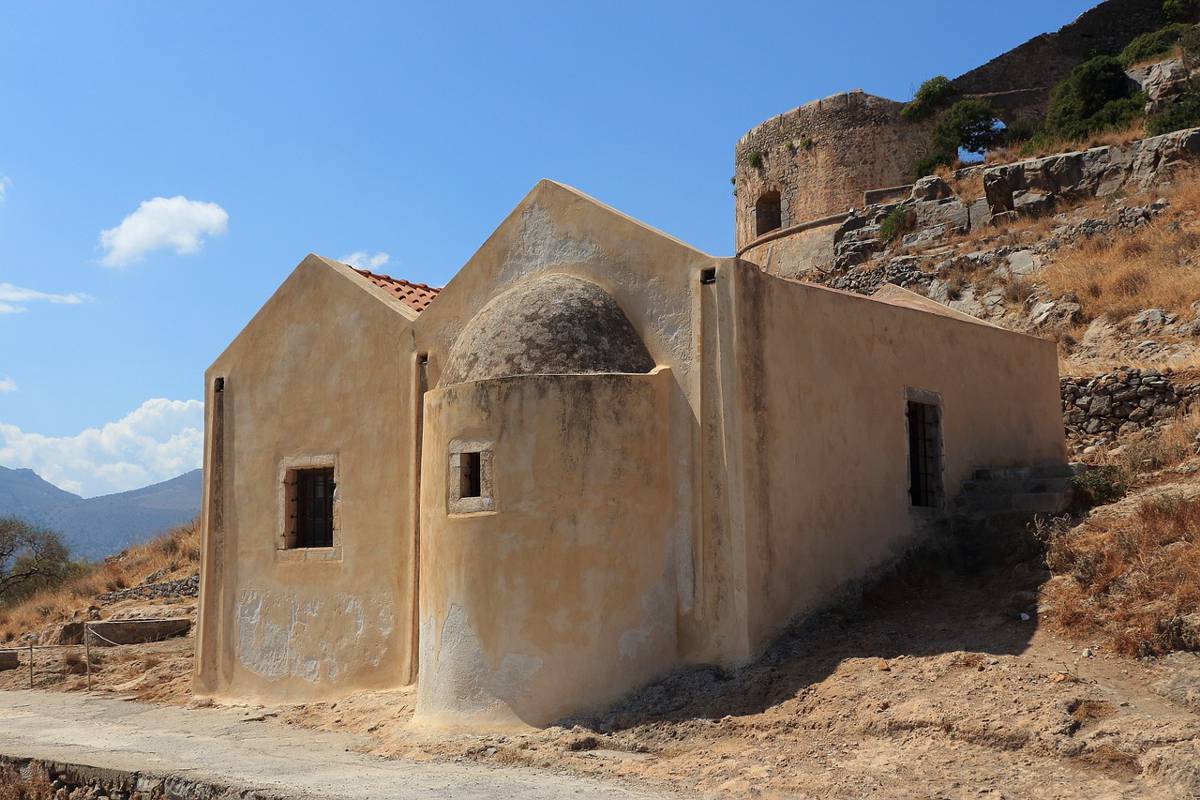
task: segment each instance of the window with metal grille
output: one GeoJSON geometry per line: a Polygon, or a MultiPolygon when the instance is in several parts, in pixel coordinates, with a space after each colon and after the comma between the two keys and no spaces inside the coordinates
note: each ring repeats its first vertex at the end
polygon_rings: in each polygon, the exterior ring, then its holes
{"type": "Polygon", "coordinates": [[[941,458],[940,411],[937,405],[912,401],[907,404],[909,448],[909,464],[911,505],[919,507],[937,507],[941,492],[941,458]]]}
{"type": "Polygon", "coordinates": [[[295,477],[294,498],[295,548],[333,547],[333,504],[335,488],[333,468],[298,469],[293,473],[295,477]]]}

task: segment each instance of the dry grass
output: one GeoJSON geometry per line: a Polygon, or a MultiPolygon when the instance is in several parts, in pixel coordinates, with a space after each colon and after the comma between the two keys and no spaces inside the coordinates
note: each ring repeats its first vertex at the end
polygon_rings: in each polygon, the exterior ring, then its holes
{"type": "Polygon", "coordinates": [[[200,556],[199,526],[193,521],[141,545],[129,549],[119,556],[105,561],[84,574],[52,590],[40,592],[13,606],[0,608],[0,642],[10,642],[23,633],[40,630],[51,624],[71,620],[103,593],[142,584],[152,575],[158,580],[169,580],[192,574],[198,569],[200,556]]]}
{"type": "Polygon", "coordinates": [[[961,178],[955,176],[957,169],[943,165],[936,168],[934,174],[944,179],[957,197],[968,202],[985,197],[982,170],[976,170],[961,178]]]}
{"type": "Polygon", "coordinates": [[[9,766],[0,766],[0,800],[52,800],[54,793],[49,776],[44,768],[39,763],[29,767],[29,776],[24,776],[17,770],[9,766]]]}
{"type": "Polygon", "coordinates": [[[1157,308],[1170,312],[1189,312],[1191,303],[1200,298],[1200,261],[1196,258],[1200,244],[1200,182],[1193,173],[1177,183],[1170,193],[1173,210],[1131,234],[1107,239],[1092,237],[1075,248],[1060,252],[1046,267],[1040,277],[1054,297],[1073,292],[1079,299],[1084,318],[1090,321],[1105,313],[1114,320],[1145,309],[1157,308]]]}
{"type": "Polygon", "coordinates": [[[1196,455],[1197,442],[1200,435],[1200,405],[1174,420],[1157,433],[1127,444],[1111,455],[1106,457],[1105,461],[1118,467],[1127,475],[1134,476],[1176,465],[1196,455]]]}
{"type": "Polygon", "coordinates": [[[1182,619],[1200,609],[1200,499],[1165,495],[1143,501],[1132,514],[1095,516],[1073,529],[1063,520],[1044,528],[1041,532],[1047,546],[1047,564],[1056,577],[1045,585],[1043,595],[1053,608],[1052,623],[1074,638],[1103,642],[1117,652],[1127,655],[1144,656],[1200,647],[1200,630],[1192,632],[1182,619]]]}
{"type": "Polygon", "coordinates": [[[1019,161],[1084,150],[1095,147],[1123,145],[1146,137],[1144,122],[1139,120],[1125,128],[1115,129],[1099,132],[1081,140],[1061,140],[1041,139],[1015,143],[1009,147],[996,149],[987,153],[985,161],[990,166],[1013,163],[1019,161]]]}

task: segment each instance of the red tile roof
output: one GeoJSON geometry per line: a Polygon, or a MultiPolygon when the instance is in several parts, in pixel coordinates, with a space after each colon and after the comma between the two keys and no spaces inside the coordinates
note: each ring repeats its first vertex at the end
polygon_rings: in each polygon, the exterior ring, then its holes
{"type": "Polygon", "coordinates": [[[369,270],[351,267],[357,272],[379,287],[387,291],[419,313],[424,311],[441,290],[440,288],[432,287],[422,283],[414,283],[386,275],[373,273],[369,270]]]}

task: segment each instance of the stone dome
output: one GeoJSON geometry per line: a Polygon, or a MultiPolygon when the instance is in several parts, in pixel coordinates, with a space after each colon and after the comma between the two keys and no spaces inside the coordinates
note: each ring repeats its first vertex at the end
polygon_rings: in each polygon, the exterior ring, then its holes
{"type": "Polygon", "coordinates": [[[614,299],[597,284],[567,275],[555,274],[528,279],[492,299],[469,321],[453,345],[439,384],[445,385],[517,375],[611,373],[647,373],[656,366],[637,332],[614,299]]]}

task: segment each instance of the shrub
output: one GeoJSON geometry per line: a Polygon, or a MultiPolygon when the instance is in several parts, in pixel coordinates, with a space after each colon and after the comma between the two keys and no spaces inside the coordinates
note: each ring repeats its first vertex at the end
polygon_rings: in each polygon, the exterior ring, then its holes
{"type": "Polygon", "coordinates": [[[932,133],[932,141],[935,153],[956,153],[961,149],[974,153],[982,153],[1001,142],[1004,130],[991,106],[982,100],[971,98],[958,101],[941,115],[932,133]]]}
{"type": "Polygon", "coordinates": [[[1002,132],[1002,144],[1009,146],[1014,144],[1031,140],[1038,134],[1038,124],[1028,118],[1017,118],[1006,124],[1002,132]]]}
{"type": "Polygon", "coordinates": [[[1196,22],[1200,15],[1200,0],[1164,0],[1162,7],[1164,15],[1170,20],[1178,22],[1196,22]]]}
{"type": "Polygon", "coordinates": [[[1185,66],[1192,68],[1200,64],[1200,26],[1188,26],[1188,29],[1180,36],[1178,43],[1185,66]]]}
{"type": "Polygon", "coordinates": [[[1165,109],[1150,116],[1146,122],[1146,133],[1150,136],[1155,136],[1186,128],[1200,126],[1200,87],[1190,86],[1185,92],[1165,109]]]}
{"type": "Polygon", "coordinates": [[[910,231],[915,224],[915,212],[907,206],[898,206],[887,215],[881,224],[880,232],[885,241],[892,241],[904,233],[910,231]]]}
{"type": "Polygon", "coordinates": [[[1065,80],[1054,88],[1045,119],[1043,135],[1067,139],[1082,139],[1100,130],[1129,124],[1141,114],[1145,96],[1135,92],[1120,62],[1115,57],[1103,55],[1092,58],[1074,68],[1065,80]]]}
{"type": "Polygon", "coordinates": [[[1184,23],[1175,23],[1155,31],[1144,33],[1134,38],[1119,54],[1118,59],[1122,65],[1129,66],[1170,52],[1184,33],[1195,27],[1184,23]]]}
{"type": "Polygon", "coordinates": [[[747,162],[749,166],[755,169],[761,169],[764,164],[762,153],[757,150],[753,150],[747,156],[747,162]]]}
{"type": "Polygon", "coordinates": [[[1073,499],[1078,510],[1086,510],[1098,505],[1103,505],[1116,501],[1126,494],[1128,487],[1122,471],[1118,467],[1107,465],[1091,467],[1073,477],[1072,481],[1073,499]]]}
{"type": "Polygon", "coordinates": [[[919,88],[910,102],[905,105],[901,111],[902,118],[909,121],[915,121],[927,118],[940,108],[947,104],[956,91],[948,77],[940,75],[925,81],[919,88]]]}
{"type": "Polygon", "coordinates": [[[0,521],[0,603],[10,604],[25,598],[38,590],[54,587],[77,574],[77,566],[70,561],[68,552],[57,533],[27,523],[14,517],[2,517],[0,521]]]}

